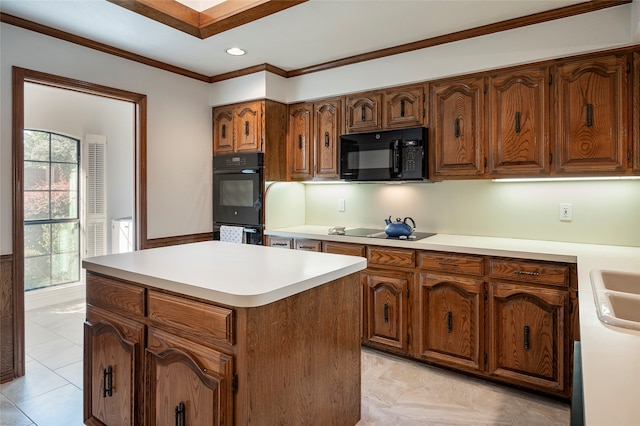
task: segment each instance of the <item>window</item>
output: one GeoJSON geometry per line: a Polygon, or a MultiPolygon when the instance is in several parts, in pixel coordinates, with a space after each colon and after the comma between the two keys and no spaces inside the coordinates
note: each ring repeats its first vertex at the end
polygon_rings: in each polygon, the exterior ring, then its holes
{"type": "Polygon", "coordinates": [[[25,291],[71,282],[79,281],[80,271],[79,170],[79,140],[53,133],[33,130],[24,130],[24,275],[25,291]]]}

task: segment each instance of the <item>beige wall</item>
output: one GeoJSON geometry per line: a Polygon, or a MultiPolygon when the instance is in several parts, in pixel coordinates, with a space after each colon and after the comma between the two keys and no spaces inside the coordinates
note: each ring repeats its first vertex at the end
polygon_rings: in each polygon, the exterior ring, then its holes
{"type": "Polygon", "coordinates": [[[267,198],[267,226],[270,228],[303,224],[300,219],[304,214],[304,224],[315,225],[384,228],[384,218],[413,217],[419,231],[455,234],[531,239],[628,246],[640,246],[640,180],[504,183],[483,180],[479,181],[450,181],[446,182],[396,185],[374,184],[297,185],[304,187],[304,199],[299,191],[292,191],[288,199],[281,197],[267,198]],[[559,203],[572,203],[574,220],[565,223],[559,220],[559,203]],[[269,218],[280,218],[279,210],[290,212],[290,224],[269,218]],[[345,199],[346,212],[337,212],[339,198],[345,199]],[[299,212],[294,217],[292,211],[299,212]]]}

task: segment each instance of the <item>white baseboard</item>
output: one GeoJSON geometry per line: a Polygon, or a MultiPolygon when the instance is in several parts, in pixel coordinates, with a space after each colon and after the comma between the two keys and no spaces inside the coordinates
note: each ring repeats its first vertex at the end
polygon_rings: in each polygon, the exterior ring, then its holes
{"type": "Polygon", "coordinates": [[[73,283],[35,290],[26,291],[24,295],[25,307],[25,311],[41,308],[43,307],[85,298],[85,286],[84,282],[73,283]]]}

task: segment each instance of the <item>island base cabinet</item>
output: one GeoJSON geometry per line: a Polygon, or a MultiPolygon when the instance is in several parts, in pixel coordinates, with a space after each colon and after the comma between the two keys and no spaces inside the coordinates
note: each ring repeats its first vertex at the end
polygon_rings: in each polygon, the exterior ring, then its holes
{"type": "Polygon", "coordinates": [[[231,384],[233,372],[232,357],[154,328],[150,327],[146,356],[146,393],[148,400],[146,406],[147,424],[161,426],[189,425],[216,426],[233,424],[232,413],[232,389],[231,384]]]}
{"type": "Polygon", "coordinates": [[[141,382],[141,349],[144,343],[144,325],[103,312],[96,308],[88,308],[84,331],[85,350],[84,361],[84,420],[87,425],[142,425],[142,394],[137,391],[141,382]]]}
{"type": "Polygon", "coordinates": [[[565,391],[565,318],[568,295],[566,291],[539,288],[516,284],[489,283],[490,340],[491,344],[489,363],[490,374],[531,388],[543,390],[554,390],[560,392],[565,391]]]}

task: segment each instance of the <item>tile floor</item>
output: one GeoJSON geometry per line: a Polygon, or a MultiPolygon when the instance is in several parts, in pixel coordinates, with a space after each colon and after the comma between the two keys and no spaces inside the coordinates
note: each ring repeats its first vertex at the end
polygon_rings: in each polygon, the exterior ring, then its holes
{"type": "MultiPolygon", "coordinates": [[[[362,419],[357,426],[386,425],[411,426],[428,425],[569,425],[569,408],[567,404],[478,380],[447,371],[414,363],[363,348],[362,355],[362,419]]],[[[26,376],[0,386],[0,425],[74,426],[82,424],[82,354],[84,310],[84,300],[71,302],[28,311],[26,315],[26,376]]]]}

